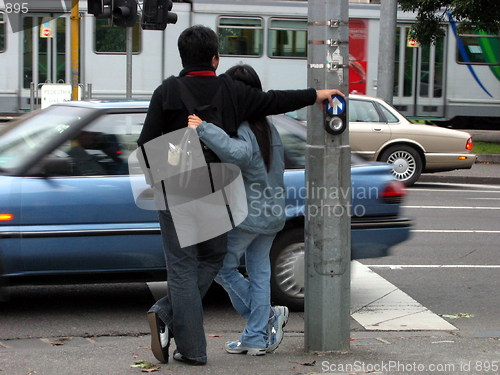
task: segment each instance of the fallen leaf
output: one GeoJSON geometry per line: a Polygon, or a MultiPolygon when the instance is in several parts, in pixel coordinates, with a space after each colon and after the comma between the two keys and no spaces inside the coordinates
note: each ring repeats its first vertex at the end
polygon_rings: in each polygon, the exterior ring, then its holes
{"type": "Polygon", "coordinates": [[[316,362],[315,360],[311,362],[298,362],[290,361],[290,363],[293,363],[298,364],[304,366],[314,366],[316,362]]]}
{"type": "Polygon", "coordinates": [[[159,371],[160,368],[158,367],[154,367],[156,368],[146,369],[142,369],[141,372],[149,373],[159,371]]]}
{"type": "Polygon", "coordinates": [[[209,334],[208,337],[224,337],[222,335],[216,334],[209,334]]]}
{"type": "Polygon", "coordinates": [[[51,342],[50,344],[54,346],[60,346],[65,344],[62,342],[51,342]]]}
{"type": "Polygon", "coordinates": [[[143,360],[138,360],[140,361],[135,361],[133,365],[131,365],[131,367],[145,369],[151,369],[155,367],[155,365],[150,362],[143,360]]]}

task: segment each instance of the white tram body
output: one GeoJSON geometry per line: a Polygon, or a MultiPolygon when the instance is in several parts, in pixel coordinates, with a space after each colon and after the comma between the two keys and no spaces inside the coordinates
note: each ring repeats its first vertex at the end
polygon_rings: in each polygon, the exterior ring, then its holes
{"type": "MultiPolygon", "coordinates": [[[[252,65],[258,72],[266,89],[291,89],[307,87],[307,1],[235,0],[193,0],[174,3],[172,11],[178,14],[178,23],[168,25],[165,31],[141,30],[139,23],[133,29],[132,98],[148,98],[164,78],[178,74],[182,68],[177,48],[177,39],[181,31],[193,24],[204,24],[219,33],[221,47],[221,61],[219,73],[240,62],[252,65]]],[[[413,118],[465,121],[466,126],[489,124],[497,128],[500,115],[500,88],[499,37],[488,35],[456,35],[451,21],[444,26],[446,34],[436,45],[409,47],[408,32],[414,20],[414,14],[398,11],[394,95],[394,105],[404,114],[413,118]]],[[[30,8],[18,12],[6,7],[7,0],[0,3],[0,113],[23,113],[39,105],[40,98],[32,94],[31,87],[37,89],[44,83],[70,83],[71,67],[71,32],[70,9],[62,9],[63,0],[51,0],[29,1],[30,8]],[[14,31],[11,22],[23,26],[14,31]]],[[[83,89],[91,88],[92,98],[124,98],[126,91],[125,28],[109,27],[106,20],[98,20],[87,12],[87,0],[81,0],[79,4],[80,18],[80,83],[83,89]]],[[[349,50],[350,54],[349,91],[372,96],[377,96],[377,70],[379,46],[380,5],[351,2],[349,12],[349,50]]]]}

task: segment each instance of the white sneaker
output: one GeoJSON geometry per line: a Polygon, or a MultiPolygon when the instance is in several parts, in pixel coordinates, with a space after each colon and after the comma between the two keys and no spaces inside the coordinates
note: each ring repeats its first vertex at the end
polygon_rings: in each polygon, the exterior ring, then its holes
{"type": "Polygon", "coordinates": [[[275,306],[270,308],[273,310],[274,314],[269,320],[268,327],[268,345],[266,349],[266,353],[271,353],[276,350],[282,341],[284,334],[283,327],[287,324],[289,316],[289,309],[285,306],[275,306]]]}
{"type": "Polygon", "coordinates": [[[266,354],[266,348],[255,348],[243,346],[241,342],[239,341],[228,341],[225,345],[225,349],[228,353],[235,354],[244,354],[256,356],[261,356],[266,354]]]}

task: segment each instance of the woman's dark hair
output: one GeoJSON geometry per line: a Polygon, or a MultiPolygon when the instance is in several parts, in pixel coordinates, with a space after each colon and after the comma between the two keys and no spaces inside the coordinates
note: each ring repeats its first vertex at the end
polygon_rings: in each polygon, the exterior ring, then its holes
{"type": "Polygon", "coordinates": [[[198,65],[203,65],[210,64],[213,56],[218,56],[219,47],[217,34],[211,29],[205,26],[199,25],[195,25],[184,30],[178,38],[178,47],[183,67],[198,65]]]}
{"type": "MultiPolygon", "coordinates": [[[[266,118],[262,117],[263,118],[253,119],[249,121],[250,127],[256,137],[263,160],[267,170],[269,172],[271,156],[271,131],[266,118]]],[[[241,64],[232,67],[225,72],[234,79],[242,82],[252,87],[262,91],[262,85],[257,73],[251,66],[245,64],[241,64]]]]}

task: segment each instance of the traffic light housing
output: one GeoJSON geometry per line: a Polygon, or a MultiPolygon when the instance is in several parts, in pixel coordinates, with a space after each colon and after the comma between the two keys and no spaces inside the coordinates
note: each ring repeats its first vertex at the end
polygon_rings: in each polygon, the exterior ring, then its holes
{"type": "Polygon", "coordinates": [[[175,24],[177,21],[177,14],[172,12],[171,11],[174,3],[170,0],[143,0],[143,10],[141,24],[142,29],[147,30],[165,30],[166,26],[170,23],[175,24]]]}
{"type": "Polygon", "coordinates": [[[88,13],[93,15],[97,18],[111,18],[112,16],[113,0],[87,0],[87,5],[88,13]]]}
{"type": "Polygon", "coordinates": [[[112,11],[113,23],[118,26],[125,27],[133,27],[137,20],[137,0],[113,0],[113,9],[112,11]]]}
{"type": "Polygon", "coordinates": [[[105,19],[112,19],[112,23],[117,26],[126,27],[132,27],[137,21],[137,0],[87,0],[88,12],[89,14],[93,14],[96,18],[105,19]]]}

